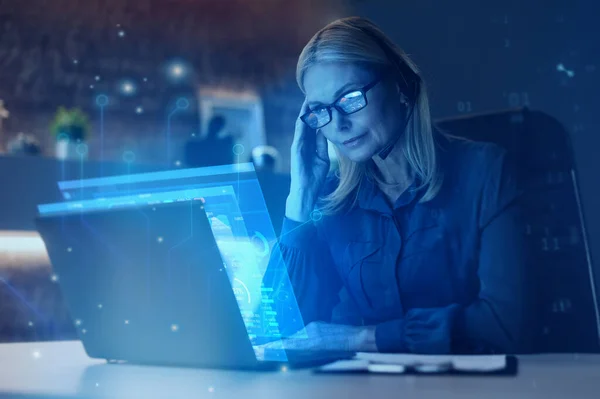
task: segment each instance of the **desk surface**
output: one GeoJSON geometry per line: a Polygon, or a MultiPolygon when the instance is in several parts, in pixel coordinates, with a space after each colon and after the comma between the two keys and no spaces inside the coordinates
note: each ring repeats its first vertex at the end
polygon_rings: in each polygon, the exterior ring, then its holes
{"type": "Polygon", "coordinates": [[[520,357],[520,371],[517,377],[425,376],[327,375],[315,375],[309,370],[298,370],[283,372],[248,372],[179,368],[169,368],[111,364],[88,358],[80,341],[0,344],[0,393],[26,394],[24,396],[8,395],[0,397],[23,398],[36,397],[40,394],[58,397],[130,398],[233,398],[237,399],[260,398],[292,399],[297,398],[378,398],[382,397],[421,398],[475,398],[479,399],[506,398],[597,398],[600,391],[600,355],[551,354],[520,357]]]}

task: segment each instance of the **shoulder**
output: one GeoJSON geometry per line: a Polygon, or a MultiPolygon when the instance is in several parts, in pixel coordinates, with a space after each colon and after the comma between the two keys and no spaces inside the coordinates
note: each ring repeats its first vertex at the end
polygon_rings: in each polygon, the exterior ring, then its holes
{"type": "Polygon", "coordinates": [[[513,156],[501,146],[492,143],[450,139],[441,146],[440,155],[440,166],[444,175],[444,184],[447,193],[460,193],[460,198],[471,198],[477,203],[481,213],[480,224],[485,226],[498,212],[514,202],[523,192],[519,181],[516,164],[513,156]]]}
{"type": "Polygon", "coordinates": [[[482,168],[486,169],[507,158],[507,151],[499,145],[489,142],[482,142],[450,137],[448,138],[443,138],[439,146],[440,163],[443,168],[451,169],[466,170],[476,168],[482,168]]]}
{"type": "Polygon", "coordinates": [[[514,167],[514,163],[512,159],[504,148],[494,143],[473,141],[456,138],[448,138],[444,137],[438,147],[439,161],[441,171],[447,179],[451,180],[453,184],[458,184],[463,183],[471,185],[482,185],[490,179],[499,179],[501,175],[508,173],[513,173],[514,167]]]}

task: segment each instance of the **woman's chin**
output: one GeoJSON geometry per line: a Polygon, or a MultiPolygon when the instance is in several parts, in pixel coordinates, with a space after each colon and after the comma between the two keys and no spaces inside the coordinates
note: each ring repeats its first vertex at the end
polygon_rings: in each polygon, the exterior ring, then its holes
{"type": "Polygon", "coordinates": [[[364,163],[370,160],[375,155],[375,151],[369,151],[365,148],[360,150],[347,152],[345,154],[346,157],[353,162],[360,163],[364,163]]]}

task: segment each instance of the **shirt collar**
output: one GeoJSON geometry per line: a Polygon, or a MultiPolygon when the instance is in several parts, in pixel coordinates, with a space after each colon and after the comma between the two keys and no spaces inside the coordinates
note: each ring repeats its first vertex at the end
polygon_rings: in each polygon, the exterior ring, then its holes
{"type": "MultiPolygon", "coordinates": [[[[372,179],[365,175],[362,179],[358,191],[358,206],[363,209],[368,210],[373,210],[382,213],[390,213],[393,209],[391,209],[383,193],[372,179]]],[[[400,196],[396,201],[394,205],[394,209],[401,208],[410,204],[419,196],[420,192],[418,188],[420,184],[420,180],[416,177],[409,186],[400,196]]]]}

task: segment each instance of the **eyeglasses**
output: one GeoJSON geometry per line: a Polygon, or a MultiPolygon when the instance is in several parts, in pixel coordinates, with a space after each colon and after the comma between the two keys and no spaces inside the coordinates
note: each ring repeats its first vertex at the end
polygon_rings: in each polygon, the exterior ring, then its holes
{"type": "Polygon", "coordinates": [[[382,78],[377,78],[376,80],[358,90],[352,90],[340,96],[333,104],[326,106],[320,106],[307,112],[300,117],[302,121],[312,129],[320,129],[332,121],[332,108],[334,108],[344,115],[348,115],[356,112],[366,107],[368,103],[366,93],[378,83],[382,78]]]}

